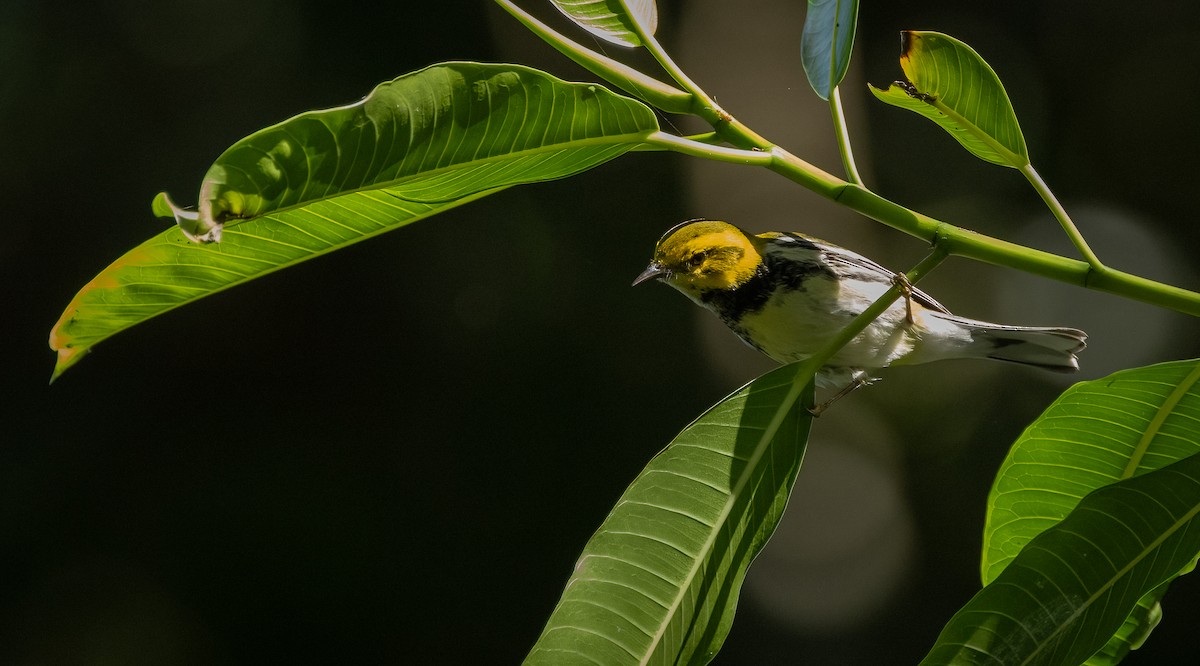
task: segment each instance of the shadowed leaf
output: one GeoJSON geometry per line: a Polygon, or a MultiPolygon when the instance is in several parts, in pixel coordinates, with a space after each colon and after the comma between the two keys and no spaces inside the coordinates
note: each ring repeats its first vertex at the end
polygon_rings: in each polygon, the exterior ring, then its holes
{"type": "Polygon", "coordinates": [[[1076,666],[1109,643],[1143,598],[1190,564],[1200,550],[1200,453],[1151,472],[1103,487],[1086,496],[1063,521],[1041,533],[990,583],[952,618],[923,662],[923,666],[1014,665],[1076,666]]]}
{"type": "MultiPolygon", "coordinates": [[[[1062,395],[1019,437],[999,470],[989,497],[981,567],[984,584],[994,581],[1034,537],[1064,519],[1088,493],[1112,483],[1165,466],[1200,452],[1200,362],[1182,361],[1122,371],[1099,380],[1077,384],[1062,395]]],[[[1161,617],[1158,601],[1165,591],[1165,585],[1144,598],[1101,655],[1088,662],[1095,665],[1116,663],[1131,647],[1137,647],[1161,617]]]]}
{"type": "Polygon", "coordinates": [[[808,0],[808,5],[802,39],[802,63],[811,86],[822,99],[828,100],[847,72],[852,54],[858,10],[858,0],[808,0]]]}
{"type": "Polygon", "coordinates": [[[586,546],[559,602],[525,664],[704,664],[713,658],[728,633],[747,567],[777,526],[805,451],[811,417],[796,399],[803,381],[811,385],[811,375],[801,376],[795,363],[762,376],[712,408],[684,430],[639,475],[586,546]]]}

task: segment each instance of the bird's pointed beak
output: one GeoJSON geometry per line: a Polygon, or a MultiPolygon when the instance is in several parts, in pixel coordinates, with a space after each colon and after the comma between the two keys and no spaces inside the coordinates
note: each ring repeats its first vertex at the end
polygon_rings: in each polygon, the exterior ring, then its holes
{"type": "Polygon", "coordinates": [[[667,271],[659,262],[655,261],[650,263],[644,271],[636,277],[631,286],[636,286],[651,279],[659,277],[667,274],[667,271]]]}

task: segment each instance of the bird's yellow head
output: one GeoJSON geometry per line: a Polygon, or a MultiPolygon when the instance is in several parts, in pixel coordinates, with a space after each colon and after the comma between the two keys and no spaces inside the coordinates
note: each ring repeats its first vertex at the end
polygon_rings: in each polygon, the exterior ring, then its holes
{"type": "Polygon", "coordinates": [[[691,220],[668,230],[658,242],[651,263],[634,281],[636,285],[653,278],[660,279],[690,296],[697,297],[704,291],[735,289],[753,277],[763,261],[755,237],[726,222],[707,220],[691,220]]]}

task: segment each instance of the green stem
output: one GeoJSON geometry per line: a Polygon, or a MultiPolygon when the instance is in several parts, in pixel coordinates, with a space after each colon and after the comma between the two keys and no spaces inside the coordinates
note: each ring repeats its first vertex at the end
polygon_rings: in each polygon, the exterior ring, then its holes
{"type": "Polygon", "coordinates": [[[1081,233],[1070,218],[1066,211],[1031,164],[1027,163],[1020,169],[1022,173],[1029,181],[1058,220],[1075,246],[1090,265],[1100,272],[1106,269],[1090,248],[1081,233]]]}
{"type": "Polygon", "coordinates": [[[697,157],[730,163],[769,167],[775,158],[769,153],[758,150],[746,150],[717,145],[702,141],[658,131],[646,137],[643,149],[658,150],[668,150],[697,157]]]}
{"type": "Polygon", "coordinates": [[[682,137],[689,140],[710,145],[719,145],[726,142],[716,131],[690,135],[686,135],[682,137]]]}
{"type": "Polygon", "coordinates": [[[689,112],[708,122],[721,137],[737,147],[767,149],[771,145],[768,141],[739,122],[724,110],[678,66],[653,35],[647,33],[641,25],[635,22],[635,30],[645,47],[669,75],[686,91],[692,95],[692,107],[689,112]]]}
{"type": "MultiPolygon", "coordinates": [[[[800,396],[800,391],[811,380],[824,364],[863,331],[902,296],[902,286],[898,283],[893,286],[844,327],[824,346],[810,357],[800,362],[804,365],[798,370],[794,386],[789,394],[790,400],[783,404],[789,404],[800,396]]],[[[905,275],[910,286],[914,285],[927,275],[948,256],[947,249],[936,243],[930,254],[905,275]]]]}
{"type": "MultiPolygon", "coordinates": [[[[844,181],[774,145],[735,119],[721,108],[678,67],[653,36],[646,33],[642,26],[635,24],[635,31],[656,60],[687,93],[691,103],[690,112],[709,122],[716,135],[737,148],[712,145],[708,142],[680,137],[659,132],[648,138],[644,148],[669,150],[720,161],[766,167],[811,190],[871,218],[942,248],[947,253],[1010,268],[1171,309],[1200,317],[1200,294],[1105,267],[1090,250],[1064,210],[1031,167],[1022,170],[1038,190],[1088,261],[1081,262],[969,231],[918,213],[886,199],[858,184],[844,181]]],[[[496,0],[508,8],[508,0],[496,0]]],[[[850,178],[860,181],[851,171],[850,178]]]]}
{"type": "Polygon", "coordinates": [[[829,101],[836,137],[845,171],[850,182],[856,185],[862,185],[863,181],[856,165],[849,137],[840,97],[839,87],[835,86],[832,90],[829,101]]]}
{"type": "MultiPolygon", "coordinates": [[[[818,363],[817,370],[897,301],[902,296],[902,287],[898,282],[876,300],[845,327],[807,362],[814,360],[818,363]]],[[[931,253],[906,274],[909,285],[914,285],[941,263],[949,254],[948,249],[941,243],[935,241],[931,253]]]]}
{"type": "Polygon", "coordinates": [[[1011,268],[1087,288],[1125,297],[1200,317],[1200,294],[1109,268],[1099,270],[1087,263],[1015,244],[951,225],[910,210],[863,188],[847,183],[839,195],[832,198],[871,218],[917,237],[945,243],[950,254],[1011,268]]]}
{"type": "Polygon", "coordinates": [[[693,106],[692,95],[660,81],[626,65],[589,49],[559,33],[526,12],[509,0],[495,1],[532,32],[570,59],[606,81],[666,112],[682,114],[691,113],[693,106]]]}
{"type": "Polygon", "coordinates": [[[1089,263],[1030,248],[954,226],[896,204],[861,186],[844,181],[773,145],[767,151],[724,148],[659,133],[649,138],[651,145],[691,155],[725,162],[763,166],[823,196],[884,224],[943,248],[950,254],[1010,268],[1079,286],[1132,299],[1200,317],[1200,294],[1106,267],[1099,269],[1089,263]]]}

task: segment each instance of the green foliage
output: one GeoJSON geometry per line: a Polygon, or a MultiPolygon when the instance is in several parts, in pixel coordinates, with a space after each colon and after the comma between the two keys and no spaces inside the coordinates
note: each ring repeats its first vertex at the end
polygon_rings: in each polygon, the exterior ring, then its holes
{"type": "Polygon", "coordinates": [[[1111,483],[1157,469],[1200,452],[1200,441],[1195,425],[1200,419],[1200,361],[1181,361],[1122,371],[1101,379],[1077,384],[1062,394],[1015,442],[998,472],[989,496],[981,568],[984,583],[993,582],[1034,536],[1064,519],[1086,494],[1111,483]]]}
{"type": "MultiPolygon", "coordinates": [[[[1077,384],[1057,399],[1016,441],[999,471],[989,497],[981,565],[984,584],[994,581],[1036,536],[1064,520],[1087,494],[1105,486],[1147,472],[1200,453],[1200,434],[1194,425],[1200,421],[1200,363],[1191,360],[1123,371],[1099,380],[1077,384]]],[[[1165,585],[1157,587],[1132,610],[1123,630],[1115,635],[1108,648],[1113,660],[1092,663],[1115,663],[1119,656],[1141,643],[1162,616],[1158,601],[1166,591],[1165,585]]],[[[1061,555],[1071,561],[1073,551],[1061,555]]]]}
{"type": "Polygon", "coordinates": [[[57,378],[81,359],[94,345],[119,332],[175,308],[292,265],[435,214],[492,193],[488,190],[441,205],[406,201],[385,190],[362,191],[249,220],[226,229],[220,243],[200,244],[190,242],[179,228],[172,227],[128,251],[93,278],[75,296],[52,331],[50,341],[58,355],[53,378],[57,378]]]}
{"type": "Polygon", "coordinates": [[[859,3],[855,0],[809,0],[802,41],[802,63],[810,84],[819,97],[828,101],[840,83],[848,70],[853,48],[859,3]]]}
{"type": "Polygon", "coordinates": [[[1004,570],[952,618],[922,665],[1011,664],[1075,666],[1107,644],[1142,597],[1172,578],[1200,554],[1200,457],[1198,453],[1161,469],[1100,488],[1085,497],[1068,517],[1036,536],[1004,570]]]}
{"type": "Polygon", "coordinates": [[[651,110],[636,101],[620,97],[594,84],[571,84],[522,66],[469,63],[449,63],[433,66],[379,86],[359,104],[304,114],[246,137],[225,151],[207,172],[200,186],[199,214],[201,230],[235,219],[248,219],[361,190],[386,188],[395,196],[413,202],[444,203],[488,189],[569,176],[616,157],[634,147],[659,126],[651,110]]]}
{"type": "Polygon", "coordinates": [[[644,42],[641,35],[653,35],[657,28],[658,14],[655,0],[552,0],[555,6],[579,25],[594,35],[613,43],[625,46],[641,46],[644,42]]]}
{"type": "Polygon", "coordinates": [[[510,185],[561,178],[601,164],[633,148],[659,127],[649,107],[594,84],[572,84],[522,66],[448,62],[382,84],[358,104],[300,115],[250,135],[222,153],[201,182],[199,212],[183,211],[160,195],[153,206],[158,215],[175,217],[181,229],[170,229],[123,255],[77,293],[51,333],[51,347],[59,353],[55,378],[79,360],[93,345],[120,331],[183,304],[461,204],[510,185]],[[218,245],[191,245],[185,237],[223,239],[218,245]]]}
{"type": "Polygon", "coordinates": [[[901,64],[910,84],[896,83],[884,90],[869,86],[876,97],[887,103],[916,112],[932,120],[944,129],[969,151],[981,159],[1000,165],[1020,168],[1029,163],[1028,150],[1008,95],[995,72],[975,51],[961,41],[940,33],[919,31],[904,31],[901,64]]]}
{"type": "Polygon", "coordinates": [[[1121,662],[1131,651],[1139,648],[1162,619],[1162,611],[1159,601],[1166,590],[1167,584],[1165,583],[1157,589],[1142,597],[1122,625],[1104,647],[1085,662],[1086,666],[1112,666],[1121,662]]]}
{"type": "MultiPolygon", "coordinates": [[[[933,254],[908,275],[914,281],[953,253],[1196,314],[1200,312],[1200,294],[1106,268],[1099,262],[1033,167],[1008,96],[994,71],[967,44],[936,32],[906,32],[901,66],[910,81],[872,92],[881,100],[930,117],[982,160],[1021,169],[1081,251],[1086,263],[983,236],[902,207],[869,190],[857,176],[837,94],[854,46],[857,1],[810,0],[801,62],[816,93],[830,102],[849,182],[836,178],[761,137],[720,107],[683,72],[654,39],[658,11],[652,0],[555,0],[554,5],[590,34],[623,46],[644,46],[679,87],[671,86],[556,33],[507,0],[497,2],[558,50],[646,104],[589,83],[569,83],[523,66],[457,62],[432,66],[383,84],[357,104],[303,114],[245,137],[220,156],[201,180],[197,210],[180,207],[161,194],[152,209],[178,224],[124,254],[80,290],[50,334],[58,376],[101,340],[175,307],[512,186],[576,175],[631,150],[662,150],[772,170],[815,192],[933,244],[933,254]],[[684,137],[661,131],[654,111],[692,114],[711,125],[713,132],[684,137]]],[[[982,565],[985,588],[948,623],[925,664],[1116,664],[1154,629],[1168,581],[1194,567],[1200,544],[1193,520],[1200,511],[1200,363],[1188,361],[1126,371],[1068,390],[1015,444],[991,491],[982,565]]],[[[813,372],[900,295],[898,284],[810,359],[769,372],[719,403],[689,426],[638,476],[585,548],[563,595],[527,660],[531,663],[707,663],[726,640],[747,567],[776,527],[802,460],[811,418],[799,405],[810,404],[813,372]]]]}
{"type": "Polygon", "coordinates": [[[582,664],[707,663],[722,645],[731,625],[739,591],[748,566],[778,524],[803,457],[812,418],[797,399],[800,387],[810,383],[811,374],[795,363],[762,376],[724,400],[687,427],[638,476],[585,547],[555,610],[525,664],[582,664]]]}

